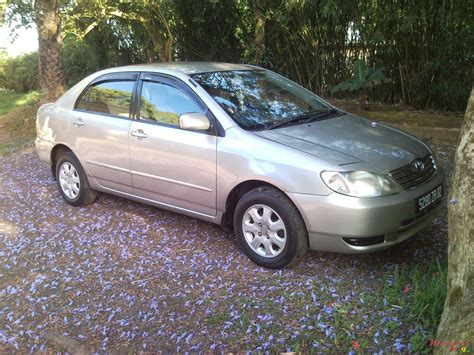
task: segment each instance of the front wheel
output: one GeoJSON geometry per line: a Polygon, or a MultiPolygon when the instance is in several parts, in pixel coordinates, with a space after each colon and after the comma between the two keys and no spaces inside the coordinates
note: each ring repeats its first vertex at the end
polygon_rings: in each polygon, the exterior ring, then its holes
{"type": "Polygon", "coordinates": [[[247,192],[239,201],[234,212],[234,229],[239,245],[250,259],[260,266],[274,269],[286,267],[295,263],[299,258],[305,254],[308,248],[308,239],[304,221],[293,203],[280,191],[270,187],[260,187],[247,192]]]}
{"type": "Polygon", "coordinates": [[[65,152],[60,156],[56,165],[56,180],[61,194],[67,203],[73,206],[84,206],[94,202],[97,197],[97,193],[90,188],[86,175],[81,165],[76,157],[70,152],[65,152]]]}

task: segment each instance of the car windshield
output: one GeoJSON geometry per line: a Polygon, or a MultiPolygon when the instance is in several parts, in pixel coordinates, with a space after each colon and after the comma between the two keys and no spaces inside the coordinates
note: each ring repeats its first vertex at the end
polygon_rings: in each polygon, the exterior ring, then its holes
{"type": "Polygon", "coordinates": [[[232,118],[238,125],[245,129],[263,129],[299,121],[299,117],[306,118],[313,114],[328,112],[331,108],[318,97],[287,79],[270,71],[264,70],[238,70],[234,71],[209,72],[195,74],[191,77],[202,86],[220,105],[232,118]]]}

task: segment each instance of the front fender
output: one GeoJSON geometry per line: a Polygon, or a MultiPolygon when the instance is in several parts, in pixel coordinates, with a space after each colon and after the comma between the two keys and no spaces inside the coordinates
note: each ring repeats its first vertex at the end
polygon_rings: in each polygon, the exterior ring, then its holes
{"type": "Polygon", "coordinates": [[[218,139],[217,158],[217,210],[225,211],[227,196],[238,185],[247,181],[261,181],[274,186],[286,193],[296,193],[318,195],[328,195],[333,192],[322,182],[319,176],[319,172],[325,169],[335,168],[326,162],[321,161],[317,158],[306,153],[274,142],[237,128],[226,131],[226,136],[218,139]]]}

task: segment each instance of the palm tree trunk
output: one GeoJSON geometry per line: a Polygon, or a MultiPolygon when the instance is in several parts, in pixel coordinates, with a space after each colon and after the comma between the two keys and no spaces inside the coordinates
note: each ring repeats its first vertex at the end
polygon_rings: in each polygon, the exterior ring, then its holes
{"type": "Polygon", "coordinates": [[[38,32],[38,40],[39,44],[38,53],[39,64],[40,84],[44,101],[53,101],[63,94],[66,87],[64,79],[61,50],[62,42],[60,30],[60,19],[58,11],[58,0],[37,0],[34,2],[35,20],[38,32]]]}

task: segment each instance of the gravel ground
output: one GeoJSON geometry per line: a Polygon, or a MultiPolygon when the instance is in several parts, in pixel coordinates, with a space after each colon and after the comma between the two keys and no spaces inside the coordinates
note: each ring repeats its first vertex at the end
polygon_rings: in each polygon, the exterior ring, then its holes
{"type": "MultiPolygon", "coordinates": [[[[48,168],[29,150],[0,159],[0,350],[7,351],[68,351],[77,350],[105,352],[170,351],[277,351],[311,349],[321,352],[351,351],[351,344],[339,343],[341,331],[352,340],[365,339],[366,350],[409,351],[410,325],[400,321],[401,310],[386,304],[381,291],[397,266],[417,263],[427,264],[437,257],[445,257],[447,249],[446,212],[416,236],[389,251],[359,256],[311,252],[294,268],[281,271],[266,270],[253,264],[237,248],[233,237],[214,225],[152,207],[104,194],[92,205],[85,208],[73,208],[63,201],[48,168]]],[[[450,178],[454,151],[452,146],[439,146],[434,148],[450,178]]]]}

